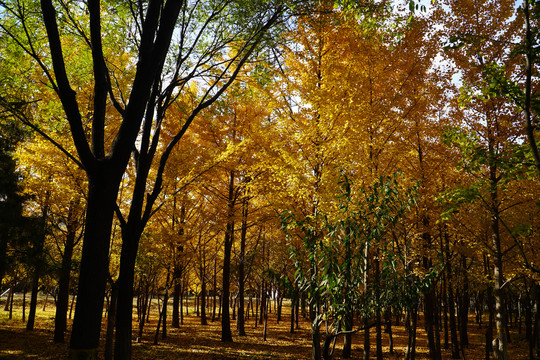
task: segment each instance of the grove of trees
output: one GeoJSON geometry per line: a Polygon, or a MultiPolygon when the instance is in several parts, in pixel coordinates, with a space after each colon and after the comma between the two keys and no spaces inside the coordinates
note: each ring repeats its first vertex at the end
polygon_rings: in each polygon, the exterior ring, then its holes
{"type": "Polygon", "coordinates": [[[290,332],[297,330],[299,315],[311,323],[312,360],[331,359],[337,340],[343,342],[341,357],[350,358],[353,333],[363,334],[363,358],[383,359],[383,332],[392,340],[392,326],[402,320],[407,331],[407,360],[416,358],[417,328],[424,325],[430,359],[440,359],[445,348],[457,359],[467,353],[470,313],[485,330],[485,359],[508,360],[509,325],[515,317],[524,318],[530,359],[540,359],[540,162],[537,142],[539,131],[540,3],[528,0],[344,1],[275,0],[164,0],[136,1],[0,0],[0,292],[12,299],[14,291],[31,291],[27,330],[33,330],[38,291],[50,292],[55,298],[54,343],[69,340],[70,359],[97,359],[101,335],[105,335],[105,359],[132,359],[132,342],[142,337],[152,296],[162,296],[156,339],[170,327],[182,327],[184,297],[196,296],[201,326],[219,319],[223,343],[245,335],[245,323],[255,307],[258,321],[264,324],[270,298],[277,299],[279,320],[284,298],[290,306],[290,332]],[[67,323],[71,295],[76,298],[72,326],[67,323]]]}

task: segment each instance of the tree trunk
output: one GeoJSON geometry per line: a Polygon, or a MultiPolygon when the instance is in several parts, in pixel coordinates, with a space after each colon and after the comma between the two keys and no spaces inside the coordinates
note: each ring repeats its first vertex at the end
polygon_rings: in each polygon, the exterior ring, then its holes
{"type": "Polygon", "coordinates": [[[39,226],[36,228],[37,232],[33,235],[35,236],[34,243],[32,248],[33,268],[32,287],[30,307],[26,329],[28,331],[33,331],[34,327],[35,319],[37,308],[37,299],[39,291],[39,281],[44,265],[45,261],[43,257],[45,239],[47,228],[50,192],[47,191],[42,217],[39,220],[39,226]]]}
{"type": "Polygon", "coordinates": [[[280,291],[278,296],[277,303],[277,312],[276,321],[278,325],[282,318],[282,307],[284,298],[280,291]]]}
{"type": "Polygon", "coordinates": [[[468,320],[470,301],[469,288],[466,259],[463,255],[462,257],[462,272],[463,270],[462,284],[460,298],[460,341],[462,347],[468,347],[468,320]]]}
{"type": "Polygon", "coordinates": [[[406,316],[405,325],[407,332],[408,336],[407,347],[405,357],[406,360],[415,360],[416,352],[416,343],[417,323],[418,313],[417,306],[415,306],[408,310],[406,316]]]}
{"type": "Polygon", "coordinates": [[[167,336],[167,313],[168,309],[169,289],[169,271],[167,275],[164,298],[163,300],[161,316],[162,320],[162,339],[165,339],[167,336]]]}
{"type": "Polygon", "coordinates": [[[233,340],[230,325],[230,317],[229,313],[230,305],[230,274],[231,252],[234,239],[234,223],[235,201],[234,186],[235,172],[230,170],[229,177],[229,184],[228,188],[229,192],[228,197],[228,207],[227,222],[224,242],[223,267],[222,273],[223,277],[222,292],[222,317],[221,322],[222,328],[221,341],[226,342],[232,342],[233,340]]]}
{"type": "Polygon", "coordinates": [[[441,358],[440,346],[438,346],[436,339],[435,332],[437,331],[435,321],[436,314],[435,303],[436,297],[435,288],[433,285],[424,295],[424,315],[425,327],[427,335],[428,343],[428,347],[430,351],[430,358],[434,360],[440,360],[441,358]]]}
{"type": "Polygon", "coordinates": [[[13,287],[14,289],[13,283],[12,283],[9,289],[8,296],[7,295],[6,303],[4,307],[4,311],[8,311],[10,306],[10,301],[13,295],[13,287]]]}
{"type": "Polygon", "coordinates": [[[448,284],[447,289],[447,301],[450,332],[451,348],[451,353],[452,358],[459,358],[459,346],[456,322],[455,309],[455,303],[453,287],[452,285],[453,281],[452,266],[452,262],[450,250],[450,237],[445,228],[443,237],[444,239],[445,267],[446,283],[448,284]]]}
{"type": "Polygon", "coordinates": [[[69,207],[67,223],[68,230],[64,247],[64,252],[62,255],[62,261],[59,279],[59,287],[56,305],[55,321],[54,338],[54,342],[59,343],[63,343],[67,324],[67,315],[69,303],[69,294],[71,274],[71,268],[74,245],[75,245],[76,229],[74,218],[74,202],[69,207]]]}
{"type": "Polygon", "coordinates": [[[377,247],[374,263],[375,272],[374,277],[374,284],[375,292],[374,290],[375,302],[376,302],[375,307],[376,346],[376,356],[377,360],[383,360],[382,345],[382,320],[380,302],[380,273],[379,250],[377,247]]]}
{"type": "Polygon", "coordinates": [[[200,305],[201,309],[201,317],[200,321],[201,325],[207,325],[206,306],[206,295],[207,297],[206,290],[206,282],[204,270],[203,266],[201,264],[200,268],[201,280],[200,305]]]}
{"type": "Polygon", "coordinates": [[[179,328],[180,326],[180,301],[181,303],[180,294],[181,286],[180,281],[180,277],[176,277],[173,290],[173,299],[172,322],[171,326],[174,328],[179,328]]]}
{"type": "Polygon", "coordinates": [[[459,351],[459,344],[457,331],[455,311],[455,302],[453,290],[451,284],[448,289],[448,299],[450,330],[451,344],[451,348],[452,358],[456,359],[460,358],[459,351]]]}
{"type": "Polygon", "coordinates": [[[389,339],[389,353],[393,355],[394,353],[394,345],[392,327],[392,311],[391,307],[388,307],[385,311],[384,315],[385,321],[385,331],[388,335],[389,339]]]}
{"type": "MultiPolygon", "coordinates": [[[[107,320],[106,338],[105,347],[105,352],[104,356],[105,360],[113,360],[114,340],[114,329],[115,325],[117,304],[118,294],[118,288],[116,283],[113,283],[111,287],[111,297],[109,305],[107,320]]],[[[144,312],[141,318],[144,319],[144,312]]]]}
{"type": "MultiPolygon", "coordinates": [[[[184,313],[183,308],[184,304],[183,299],[185,293],[184,288],[184,281],[182,281],[181,286],[179,302],[180,306],[179,312],[180,318],[180,324],[183,325],[184,321],[184,313]]],[[[187,299],[187,294],[186,297],[187,299]]]]}
{"type": "Polygon", "coordinates": [[[268,312],[268,308],[272,305],[270,304],[266,304],[262,310],[264,314],[264,318],[263,335],[263,341],[266,341],[267,339],[267,334],[268,312]]]}
{"type": "Polygon", "coordinates": [[[49,292],[50,289],[46,289],[46,296],[43,304],[42,311],[45,312],[46,310],[46,306],[48,302],[49,292]]]}
{"type": "Polygon", "coordinates": [[[217,296],[217,256],[215,256],[214,259],[213,280],[213,293],[212,316],[212,320],[210,321],[214,322],[216,320],[217,296]]]}
{"type": "Polygon", "coordinates": [[[115,346],[114,348],[115,360],[131,360],[132,321],[133,303],[134,293],[133,289],[134,283],[134,272],[140,236],[140,232],[136,230],[134,224],[128,224],[122,232],[122,246],[120,260],[120,270],[117,282],[119,291],[116,318],[115,346]]]}
{"type": "Polygon", "coordinates": [[[26,326],[26,331],[33,331],[35,319],[37,304],[37,298],[39,290],[39,273],[37,269],[35,269],[32,281],[31,298],[28,319],[26,326]]]}
{"type": "Polygon", "coordinates": [[[86,220],[80,268],[79,283],[70,343],[70,359],[97,359],[97,354],[101,329],[101,321],[108,269],[109,242],[111,233],[114,208],[118,191],[119,181],[111,180],[113,178],[107,172],[103,172],[102,176],[90,177],[86,216],[86,220]]]}
{"type": "MultiPolygon", "coordinates": [[[[321,349],[320,340],[321,342],[320,325],[318,319],[316,319],[316,318],[312,320],[312,326],[311,324],[312,332],[312,360],[321,360],[321,349]]],[[[316,315],[314,316],[318,317],[319,316],[318,311],[315,311],[316,315]]]]}
{"type": "Polygon", "coordinates": [[[11,320],[13,317],[13,306],[14,298],[13,287],[11,287],[10,290],[9,310],[9,319],[11,320]]]}
{"type": "MultiPolygon", "coordinates": [[[[293,295],[291,299],[291,308],[290,325],[290,329],[289,331],[292,335],[295,331],[295,302],[297,301],[295,295],[293,295]]],[[[248,314],[249,312],[249,304],[248,306],[248,314]]]]}
{"type": "Polygon", "coordinates": [[[449,340],[448,317],[449,308],[448,303],[448,296],[447,283],[448,273],[446,268],[442,276],[442,286],[443,318],[444,340],[443,345],[444,349],[449,349],[449,340]]]}
{"type": "Polygon", "coordinates": [[[264,319],[265,309],[267,305],[266,284],[264,280],[261,285],[261,289],[260,296],[261,300],[260,301],[259,324],[263,324],[264,319]]]}
{"type": "Polygon", "coordinates": [[[536,356],[535,360],[540,360],[540,311],[538,311],[539,308],[540,310],[540,287],[539,283],[534,285],[534,289],[536,308],[537,310],[535,316],[534,323],[534,331],[533,333],[534,343],[536,350],[536,356]]]}
{"type": "MultiPolygon", "coordinates": [[[[442,356],[440,346],[440,338],[438,339],[435,334],[438,330],[436,326],[436,318],[437,314],[436,309],[436,285],[432,284],[428,290],[424,292],[424,322],[430,356],[431,360],[441,360],[442,356]]],[[[429,219],[423,215],[422,222],[424,229],[422,235],[424,246],[428,249],[432,247],[432,237],[430,232],[428,231],[429,227],[429,219]]],[[[432,264],[432,260],[426,256],[423,257],[423,266],[426,271],[430,271],[432,264]]]]}
{"type": "Polygon", "coordinates": [[[22,310],[22,322],[25,322],[26,320],[26,296],[27,292],[26,283],[23,289],[23,293],[22,310]]]}
{"type": "Polygon", "coordinates": [[[502,257],[500,236],[499,232],[498,209],[494,208],[492,218],[492,233],[493,245],[495,250],[493,271],[494,285],[495,315],[496,329],[497,336],[493,341],[493,346],[494,356],[496,360],[508,360],[507,347],[507,341],[505,328],[506,326],[504,312],[504,297],[502,287],[504,281],[502,265],[502,257]]]}
{"type": "Polygon", "coordinates": [[[145,282],[144,291],[142,295],[141,303],[141,307],[139,321],[137,341],[139,343],[142,341],[143,333],[148,311],[150,306],[150,283],[147,279],[145,282]]]}
{"type": "MultiPolygon", "coordinates": [[[[524,307],[525,317],[525,336],[528,342],[529,346],[529,358],[534,360],[534,348],[533,325],[533,316],[532,309],[531,292],[534,291],[534,285],[527,290],[525,299],[523,299],[522,306],[524,307]]],[[[534,319],[535,321],[536,315],[534,319]]]]}
{"type": "Polygon", "coordinates": [[[237,329],[239,336],[246,336],[245,329],[244,302],[245,293],[244,289],[245,287],[245,276],[244,272],[245,262],[245,252],[246,242],[247,228],[248,206],[248,200],[246,193],[242,201],[242,223],[241,227],[240,248],[238,270],[238,308],[237,329]]]}
{"type": "MultiPolygon", "coordinates": [[[[370,335],[369,318],[364,316],[363,320],[365,329],[364,330],[364,343],[363,360],[369,360],[370,354],[370,335]]],[[[364,250],[364,290],[365,288],[367,293],[369,282],[369,273],[368,268],[369,270],[370,249],[369,242],[366,242],[364,250]]]]}

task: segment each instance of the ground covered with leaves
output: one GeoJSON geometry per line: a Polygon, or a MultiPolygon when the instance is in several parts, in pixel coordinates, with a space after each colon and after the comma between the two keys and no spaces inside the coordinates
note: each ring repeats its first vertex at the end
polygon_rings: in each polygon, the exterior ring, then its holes
{"type": "MultiPolygon", "coordinates": [[[[164,340],[160,333],[158,346],[153,344],[157,321],[157,300],[154,300],[155,314],[145,328],[145,333],[141,342],[133,344],[133,360],[152,359],[192,359],[203,360],[256,359],[310,359],[311,352],[309,323],[302,321],[299,329],[293,335],[289,331],[289,310],[285,305],[283,321],[277,324],[275,311],[269,314],[267,333],[267,340],[263,340],[263,327],[260,323],[255,327],[254,318],[250,318],[246,325],[247,337],[234,336],[234,343],[221,343],[220,338],[220,321],[210,322],[205,326],[200,325],[200,319],[191,311],[184,318],[184,323],[177,329],[168,327],[167,336],[164,340]]],[[[54,326],[54,305],[50,298],[44,310],[44,297],[40,297],[34,331],[25,331],[25,324],[22,320],[22,297],[19,293],[15,299],[11,320],[8,311],[3,310],[5,298],[2,298],[0,314],[0,359],[39,359],[50,360],[67,358],[68,344],[56,344],[52,342],[54,326]]],[[[464,350],[465,359],[484,359],[485,330],[472,322],[469,328],[469,347],[464,350]]],[[[388,337],[383,338],[384,359],[404,359],[407,336],[403,326],[393,326],[395,354],[389,354],[388,337]]],[[[524,330],[520,336],[518,326],[511,329],[512,340],[509,346],[509,358],[515,360],[528,359],[527,343],[524,339],[524,330]]],[[[419,327],[417,338],[417,359],[429,359],[425,333],[419,327]]],[[[353,340],[353,348],[352,359],[361,359],[363,354],[362,343],[363,334],[357,334],[353,340]]],[[[337,342],[335,359],[339,359],[341,342],[337,342]]],[[[450,350],[443,350],[443,359],[450,359],[450,350]]],[[[375,340],[373,336],[372,343],[372,358],[375,358],[374,350],[375,340]]],[[[138,325],[134,322],[134,334],[138,325]]]]}

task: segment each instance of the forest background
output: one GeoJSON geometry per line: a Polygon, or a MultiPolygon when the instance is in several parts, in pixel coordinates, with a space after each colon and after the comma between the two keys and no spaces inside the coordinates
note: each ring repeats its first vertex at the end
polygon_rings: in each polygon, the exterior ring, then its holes
{"type": "Polygon", "coordinates": [[[262,317],[272,297],[290,304],[291,332],[302,315],[311,323],[312,359],[328,358],[332,340],[344,337],[343,358],[350,357],[352,334],[363,333],[364,359],[370,356],[370,333],[375,333],[375,357],[384,358],[381,336],[401,316],[407,330],[407,359],[415,357],[417,320],[421,314],[431,359],[440,359],[446,347],[456,359],[465,353],[470,312],[478,323],[486,312],[485,358],[508,359],[508,325],[514,317],[524,318],[530,359],[540,354],[540,293],[538,255],[540,157],[537,148],[539,103],[537,98],[540,9],[535,1],[436,1],[431,4],[378,1],[354,2],[270,1],[80,1],[0,1],[1,78],[0,291],[12,304],[15,291],[31,292],[27,328],[33,330],[39,290],[52,294],[55,300],[54,342],[63,342],[70,333],[70,358],[97,358],[106,312],[105,358],[131,359],[132,339],[143,332],[148,304],[153,295],[163,299],[158,323],[166,330],[168,298],[172,297],[171,327],[181,326],[183,298],[196,296],[201,326],[219,312],[222,342],[233,342],[230,311],[236,322],[236,335],[245,336],[246,309],[256,303],[262,317]],[[69,294],[77,296],[72,327],[68,326],[69,294]]]}

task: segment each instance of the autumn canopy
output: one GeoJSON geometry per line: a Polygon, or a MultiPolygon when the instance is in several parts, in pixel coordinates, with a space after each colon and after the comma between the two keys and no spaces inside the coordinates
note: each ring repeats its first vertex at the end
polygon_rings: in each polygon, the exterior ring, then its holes
{"type": "Polygon", "coordinates": [[[540,359],[540,214],[539,95],[540,3],[531,0],[341,1],[277,0],[162,0],[138,1],[0,0],[0,299],[6,303],[0,326],[14,324],[13,311],[21,300],[26,330],[47,326],[51,341],[64,345],[69,359],[140,359],[138,343],[164,341],[168,332],[184,327],[184,317],[195,316],[201,328],[219,322],[219,340],[226,345],[247,338],[251,324],[263,324],[266,342],[269,313],[291,333],[307,328],[311,360],[352,357],[413,359],[423,346],[428,359],[462,358],[477,348],[486,359],[508,360],[514,350],[529,359],[540,359]],[[41,324],[38,302],[51,295],[55,301],[53,320],[41,324]],[[393,330],[404,332],[403,347],[394,349],[393,330]],[[468,336],[474,325],[482,336],[468,336]]]}

